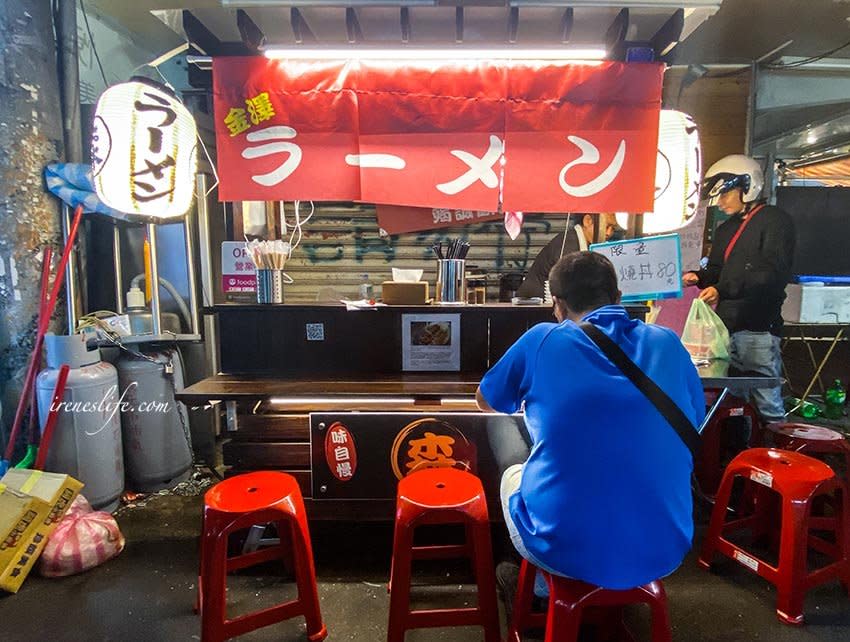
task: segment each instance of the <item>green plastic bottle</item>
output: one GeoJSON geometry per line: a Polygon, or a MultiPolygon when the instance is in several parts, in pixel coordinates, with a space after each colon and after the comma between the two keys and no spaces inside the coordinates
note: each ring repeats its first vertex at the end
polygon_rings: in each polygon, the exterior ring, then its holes
{"type": "Polygon", "coordinates": [[[819,405],[809,401],[805,401],[801,403],[799,398],[794,397],[790,397],[785,400],[785,408],[787,413],[792,413],[807,419],[813,419],[823,415],[823,411],[819,405]]]}
{"type": "Polygon", "coordinates": [[[836,379],[825,394],[825,410],[824,415],[830,419],[840,419],[843,415],[844,408],[846,400],[846,392],[840,380],[836,379]]]}

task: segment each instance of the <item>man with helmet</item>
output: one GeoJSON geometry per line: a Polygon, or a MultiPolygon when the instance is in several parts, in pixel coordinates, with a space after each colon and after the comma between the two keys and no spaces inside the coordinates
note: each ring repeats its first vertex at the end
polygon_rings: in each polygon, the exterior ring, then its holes
{"type": "MultiPolygon", "coordinates": [[[[781,374],[780,338],[782,327],[781,307],[785,296],[785,287],[792,277],[791,266],[795,239],[793,221],[785,211],[759,200],[764,183],[762,168],[754,159],[743,155],[729,155],[710,167],[704,180],[702,196],[732,217],[717,228],[707,266],[697,272],[688,272],[683,275],[684,286],[697,285],[701,288],[700,298],[711,305],[717,304],[716,311],[730,331],[730,370],[739,374],[747,373],[775,377],[781,374]]],[[[752,398],[762,418],[767,422],[783,420],[784,414],[780,387],[753,391],[752,398]]]]}

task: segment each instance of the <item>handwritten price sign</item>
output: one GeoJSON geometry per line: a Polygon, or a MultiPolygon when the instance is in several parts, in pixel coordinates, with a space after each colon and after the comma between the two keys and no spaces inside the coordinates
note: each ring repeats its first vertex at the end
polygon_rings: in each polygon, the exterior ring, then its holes
{"type": "Polygon", "coordinates": [[[682,268],[680,239],[678,233],[659,236],[591,245],[589,250],[602,254],[612,261],[618,276],[618,280],[623,302],[630,302],[656,299],[681,297],[681,278],[682,268]]]}

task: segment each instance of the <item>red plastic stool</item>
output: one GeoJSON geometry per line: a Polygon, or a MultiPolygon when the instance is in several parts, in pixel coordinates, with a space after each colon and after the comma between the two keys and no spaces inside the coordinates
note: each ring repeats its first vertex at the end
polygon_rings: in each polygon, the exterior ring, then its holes
{"type": "Polygon", "coordinates": [[[392,642],[403,642],[406,630],[415,628],[480,625],[484,628],[486,642],[500,642],[500,632],[487,505],[481,481],[470,473],[452,468],[433,468],[414,472],[403,478],[398,485],[392,563],[390,578],[390,606],[387,641],[392,642]],[[411,568],[413,559],[436,559],[470,557],[478,588],[478,607],[435,609],[410,611],[411,568]],[[427,524],[464,524],[466,535],[465,544],[433,546],[413,546],[414,528],[427,524]]]}
{"type": "MultiPolygon", "coordinates": [[[[752,429],[748,445],[752,447],[763,445],[763,429],[757,412],[754,407],[744,400],[729,394],[723,401],[701,434],[701,446],[699,458],[694,462],[695,474],[703,493],[713,496],[719,487],[723,474],[723,467],[721,463],[721,446],[723,427],[726,421],[732,417],[749,417],[752,429]]],[[[706,404],[712,404],[712,395],[716,395],[719,391],[711,390],[706,392],[706,404]]]]}
{"type": "Polygon", "coordinates": [[[829,466],[815,459],[795,452],[775,449],[757,448],[742,452],[729,464],[723,477],[698,563],[708,569],[716,551],[735,560],[777,586],[777,614],[782,623],[802,624],[804,593],[816,586],[838,578],[846,591],[850,581],[850,505],[845,487],[829,466]],[[775,514],[770,508],[776,504],[773,490],[778,493],[781,506],[778,565],[773,566],[727,539],[728,535],[744,529],[754,538],[775,534],[776,524],[775,514]],[[752,508],[748,514],[726,522],[725,517],[735,477],[745,478],[752,508]],[[835,492],[834,516],[812,516],[812,500],[835,492]],[[825,566],[810,572],[806,566],[809,547],[831,558],[831,562],[825,566]],[[812,534],[815,530],[835,533],[835,543],[825,540],[812,534]]]}
{"type": "Polygon", "coordinates": [[[829,428],[799,423],[776,423],[767,425],[767,430],[771,433],[777,447],[810,455],[836,454],[844,459],[844,478],[850,478],[850,442],[840,433],[829,428]]]}
{"type": "Polygon", "coordinates": [[[617,625],[621,638],[633,639],[622,621],[622,607],[630,604],[645,603],[650,607],[652,616],[651,633],[653,642],[670,642],[672,638],[666,595],[661,580],[628,590],[609,590],[580,581],[553,575],[543,571],[549,587],[549,607],[546,613],[534,613],[531,609],[535,576],[539,569],[524,559],[520,571],[513,609],[513,616],[508,633],[508,642],[521,642],[521,635],[528,628],[545,626],[545,642],[572,642],[577,640],[583,619],[587,621],[585,610],[595,607],[604,607],[604,612],[596,614],[600,624],[617,625]],[[611,620],[610,613],[613,609],[617,613],[616,621],[611,620]]]}
{"type": "Polygon", "coordinates": [[[215,485],[205,493],[198,597],[202,624],[202,642],[219,642],[271,624],[302,615],[306,618],[308,639],[312,641],[322,640],[328,635],[320,613],[311,543],[304,505],[298,484],[291,475],[275,472],[257,472],[235,476],[215,485]],[[294,561],[298,598],[266,609],[228,619],[226,613],[226,576],[228,572],[277,559],[290,559],[294,561]],[[235,557],[227,557],[228,534],[266,522],[274,522],[281,536],[281,544],[235,557]]]}

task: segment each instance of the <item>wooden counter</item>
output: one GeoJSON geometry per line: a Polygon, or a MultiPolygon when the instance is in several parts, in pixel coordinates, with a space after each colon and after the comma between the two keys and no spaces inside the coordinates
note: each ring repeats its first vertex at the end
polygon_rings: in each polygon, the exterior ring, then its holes
{"type": "MultiPolygon", "coordinates": [[[[513,306],[505,303],[476,306],[391,306],[348,312],[343,305],[292,305],[226,304],[206,309],[218,319],[221,374],[202,380],[175,395],[190,406],[222,401],[227,416],[222,451],[229,474],[261,469],[286,471],[297,478],[313,519],[391,519],[394,506],[390,495],[397,478],[389,471],[389,448],[392,444],[397,468],[410,447],[409,439],[420,439],[430,433],[417,433],[404,441],[400,435],[421,419],[433,423],[432,431],[452,433],[458,453],[469,443],[486,480],[494,514],[498,514],[498,477],[494,472],[495,462],[487,434],[515,440],[521,419],[490,419],[479,413],[473,397],[480,378],[530,326],[553,319],[551,306],[513,306]],[[457,372],[404,372],[402,368],[402,323],[404,314],[458,314],[460,319],[460,366],[457,372]],[[321,426],[338,419],[355,426],[354,441],[369,444],[359,451],[364,463],[355,484],[334,484],[321,426]],[[363,475],[378,475],[382,481],[370,480],[369,490],[347,496],[363,480],[363,475]]],[[[645,315],[645,307],[630,308],[634,317],[645,315]]]]}

